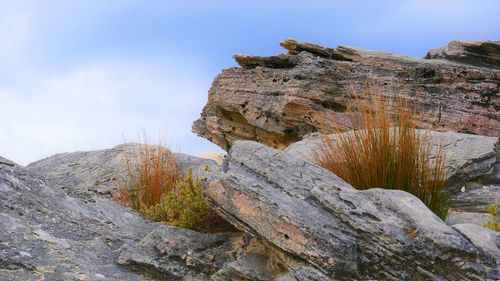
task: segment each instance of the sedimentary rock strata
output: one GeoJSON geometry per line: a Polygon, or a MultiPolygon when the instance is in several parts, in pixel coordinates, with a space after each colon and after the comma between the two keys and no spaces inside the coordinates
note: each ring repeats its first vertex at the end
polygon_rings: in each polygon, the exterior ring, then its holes
{"type": "Polygon", "coordinates": [[[445,131],[453,131],[491,136],[497,136],[500,131],[500,71],[498,67],[499,42],[473,43],[456,42],[441,51],[430,51],[426,59],[412,58],[380,52],[347,47],[328,48],[312,44],[286,40],[280,44],[288,50],[288,54],[266,57],[236,55],[235,59],[242,66],[224,70],[215,79],[209,91],[209,98],[200,118],[193,125],[194,132],[227,149],[237,140],[254,140],[275,148],[284,148],[312,132],[332,133],[332,124],[335,120],[348,129],[351,125],[345,117],[345,108],[351,96],[358,94],[367,89],[374,89],[386,97],[405,95],[419,108],[418,120],[422,127],[445,131]],[[459,54],[457,45],[463,49],[463,54],[459,54]]]}
{"type": "Polygon", "coordinates": [[[443,59],[456,62],[491,68],[500,69],[500,41],[476,41],[470,42],[456,41],[452,41],[446,46],[430,50],[425,57],[427,59],[443,59]]]}

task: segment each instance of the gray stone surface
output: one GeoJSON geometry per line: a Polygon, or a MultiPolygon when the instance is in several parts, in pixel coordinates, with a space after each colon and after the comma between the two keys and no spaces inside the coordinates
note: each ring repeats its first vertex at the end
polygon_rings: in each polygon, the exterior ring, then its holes
{"type": "MultiPolygon", "coordinates": [[[[289,281],[329,279],[307,279],[307,276],[322,276],[317,270],[310,268],[303,262],[290,257],[283,257],[292,268],[284,268],[271,250],[256,238],[243,233],[202,234],[190,230],[167,226],[146,220],[130,209],[120,206],[106,198],[95,197],[91,201],[67,195],[72,187],[62,188],[59,182],[35,173],[8,160],[0,157],[0,280],[18,281],[39,280],[177,280],[193,281],[212,280],[218,281],[241,280],[277,280],[287,273],[289,281]]],[[[215,171],[203,178],[208,179],[216,175],[215,171]]]]}
{"type": "Polygon", "coordinates": [[[492,220],[495,218],[492,214],[482,212],[478,213],[474,212],[464,212],[459,210],[455,210],[451,209],[453,210],[449,210],[447,215],[446,222],[449,225],[461,224],[465,223],[474,224],[480,226],[481,226],[487,222],[492,220]]]}
{"type": "Polygon", "coordinates": [[[133,272],[115,263],[122,246],[132,245],[141,239],[154,228],[153,224],[143,219],[137,214],[108,200],[97,198],[92,202],[86,202],[67,196],[57,183],[1,158],[0,165],[0,280],[62,280],[143,280],[147,277],[139,272],[133,272]]]}
{"type": "MultiPolygon", "coordinates": [[[[101,195],[108,198],[112,190],[116,189],[120,180],[126,176],[124,161],[125,153],[129,153],[131,159],[138,155],[141,144],[129,143],[123,145],[119,145],[113,148],[93,151],[84,151],[69,153],[61,153],[29,164],[26,168],[39,174],[48,176],[59,182],[73,196],[79,197],[91,201],[95,194],[101,195]]],[[[211,170],[215,170],[219,169],[217,164],[212,160],[201,158],[180,153],[175,153],[176,162],[184,173],[191,167],[195,175],[201,175],[205,173],[205,167],[208,166],[211,170]]]]}
{"type": "Polygon", "coordinates": [[[243,233],[203,234],[189,230],[162,226],[152,232],[138,243],[122,252],[118,260],[120,264],[139,271],[159,273],[167,280],[201,281],[206,280],[220,281],[247,280],[255,281],[286,280],[294,281],[305,280],[329,280],[326,276],[293,257],[280,256],[271,249],[263,244],[256,238],[243,233]],[[283,264],[285,259],[287,267],[283,264]],[[285,275],[288,279],[283,279],[285,275]]]}
{"type": "Polygon", "coordinates": [[[482,187],[470,190],[466,190],[457,194],[452,196],[450,201],[451,207],[464,211],[469,212],[477,212],[481,213],[487,212],[487,209],[493,204],[497,204],[500,200],[500,185],[491,185],[489,186],[482,186],[482,187]]]}
{"type": "Polygon", "coordinates": [[[220,214],[240,229],[259,237],[282,252],[305,261],[312,267],[333,279],[346,280],[495,280],[499,278],[495,259],[490,252],[483,251],[463,235],[440,220],[417,198],[403,191],[376,189],[360,191],[354,189],[335,175],[315,165],[284,152],[250,141],[237,141],[231,149],[220,179],[212,181],[206,190],[209,200],[220,214]]]}
{"type": "Polygon", "coordinates": [[[203,234],[184,229],[162,226],[159,227],[138,243],[130,248],[122,252],[119,258],[119,263],[138,270],[148,270],[161,273],[170,280],[209,280],[211,275],[218,271],[227,262],[236,260],[232,255],[232,251],[236,251],[236,247],[232,244],[238,235],[241,239],[242,235],[234,234],[203,234]]]}
{"type": "MultiPolygon", "coordinates": [[[[491,176],[494,170],[494,166],[497,160],[497,152],[495,146],[498,141],[498,137],[491,137],[457,133],[455,132],[440,132],[425,130],[418,130],[421,136],[427,139],[428,143],[432,145],[431,158],[435,158],[437,147],[442,146],[445,152],[445,167],[449,181],[449,185],[453,187],[456,191],[469,181],[476,179],[480,177],[491,176]]],[[[321,146],[325,137],[335,138],[336,134],[324,135],[318,133],[314,133],[304,137],[301,141],[294,143],[287,147],[285,151],[293,155],[306,159],[313,162],[315,154],[321,146]]],[[[350,134],[348,132],[343,134],[350,134]]]]}
{"type": "Polygon", "coordinates": [[[452,227],[457,230],[464,235],[477,247],[482,251],[486,253],[487,256],[492,257],[494,262],[497,266],[496,271],[496,275],[500,274],[500,232],[496,232],[473,224],[457,224],[452,227]]]}

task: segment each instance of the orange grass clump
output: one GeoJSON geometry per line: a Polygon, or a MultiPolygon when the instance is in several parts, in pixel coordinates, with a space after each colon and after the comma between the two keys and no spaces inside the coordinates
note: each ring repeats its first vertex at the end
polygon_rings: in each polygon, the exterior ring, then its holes
{"type": "Polygon", "coordinates": [[[181,177],[181,173],[175,161],[174,154],[160,142],[158,145],[151,145],[148,141],[147,137],[144,133],[143,145],[138,145],[132,150],[125,153],[124,160],[126,172],[126,176],[123,180],[122,186],[115,194],[115,199],[122,203],[129,205],[137,211],[142,211],[160,203],[163,196],[173,190],[181,177]]]}
{"type": "Polygon", "coordinates": [[[362,190],[377,187],[382,188],[403,190],[416,196],[420,199],[435,213],[444,220],[447,214],[448,206],[448,197],[444,189],[445,185],[444,152],[441,146],[434,148],[436,156],[431,159],[431,147],[425,134],[421,134],[417,127],[414,110],[401,98],[394,102],[395,111],[389,111],[392,100],[384,102],[379,92],[367,91],[360,96],[356,96],[347,108],[347,115],[350,116],[353,127],[353,131],[343,132],[338,122],[334,122],[334,129],[337,134],[325,138],[314,156],[316,162],[321,166],[331,171],[349,183],[354,187],[362,190]]]}

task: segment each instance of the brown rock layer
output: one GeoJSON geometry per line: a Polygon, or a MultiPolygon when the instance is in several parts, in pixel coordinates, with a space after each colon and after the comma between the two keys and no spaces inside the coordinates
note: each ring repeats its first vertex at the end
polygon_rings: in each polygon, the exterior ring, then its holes
{"type": "MultiPolygon", "coordinates": [[[[481,48],[468,47],[468,64],[456,62],[456,56],[427,56],[440,59],[419,59],[347,47],[327,48],[312,44],[286,40],[280,45],[289,50],[288,54],[269,57],[234,56],[241,67],[226,69],[215,79],[209,92],[209,99],[199,119],[193,125],[193,131],[225,149],[229,148],[236,139],[255,140],[276,148],[284,148],[293,142],[300,140],[303,135],[314,132],[332,133],[331,121],[339,118],[342,125],[349,127],[349,122],[342,119],[349,96],[359,93],[369,88],[379,90],[384,97],[406,94],[419,108],[418,118],[422,127],[443,131],[450,130],[496,137],[500,131],[500,70],[496,68],[479,67],[474,65],[474,54],[480,53],[481,48]]],[[[497,43],[488,41],[486,55],[481,56],[481,62],[477,65],[496,65],[495,60],[500,54],[497,43]]]]}
{"type": "Polygon", "coordinates": [[[451,41],[447,46],[430,50],[427,54],[425,58],[430,59],[443,59],[475,65],[500,69],[500,41],[469,42],[451,41]]]}

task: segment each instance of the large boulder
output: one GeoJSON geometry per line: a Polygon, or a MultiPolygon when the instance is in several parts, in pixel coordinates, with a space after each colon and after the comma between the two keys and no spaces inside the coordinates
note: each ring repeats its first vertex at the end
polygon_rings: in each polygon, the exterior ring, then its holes
{"type": "MultiPolygon", "coordinates": [[[[332,173],[309,162],[284,152],[250,141],[239,141],[234,143],[219,179],[211,181],[206,191],[209,200],[220,214],[240,229],[261,238],[265,243],[274,247],[284,255],[305,261],[311,267],[331,278],[337,280],[493,280],[500,278],[499,269],[498,245],[489,242],[485,243],[469,238],[468,228],[458,230],[447,225],[434,214],[417,198],[403,191],[376,189],[358,191],[332,173]]],[[[479,227],[475,230],[474,237],[490,237],[491,242],[500,238],[498,234],[479,227]]],[[[287,259],[278,259],[283,268],[289,268],[287,259]]]]}
{"type": "MultiPolygon", "coordinates": [[[[218,281],[241,280],[282,280],[296,281],[315,280],[320,281],[329,280],[322,273],[300,260],[289,258],[293,269],[287,270],[275,264],[276,254],[271,247],[264,245],[258,238],[242,233],[227,233],[205,234],[152,222],[141,217],[135,212],[97,195],[91,201],[74,195],[71,181],[61,186],[62,174],[58,180],[36,173],[0,157],[0,280],[18,281],[39,280],[121,280],[180,280],[191,281],[214,280],[218,281]]],[[[219,171],[211,170],[215,177],[219,171]]]]}
{"type": "MultiPolygon", "coordinates": [[[[384,97],[406,94],[419,108],[417,119],[423,128],[445,131],[453,131],[497,137],[500,130],[500,95],[500,70],[498,66],[500,44],[496,42],[462,44],[467,55],[449,55],[451,51],[431,52],[425,60],[348,47],[328,48],[312,44],[286,40],[280,44],[288,50],[288,54],[266,57],[236,55],[235,59],[240,66],[224,70],[215,79],[209,91],[208,100],[199,119],[193,123],[193,131],[225,149],[229,149],[236,140],[254,140],[275,148],[284,148],[309,133],[318,132],[326,134],[333,133],[332,120],[338,120],[343,127],[350,128],[349,118],[344,118],[346,105],[353,95],[372,87],[384,97]]],[[[452,47],[461,43],[452,43],[452,47]]]]}
{"type": "MultiPolygon", "coordinates": [[[[132,160],[139,155],[143,145],[135,143],[128,143],[123,145],[119,145],[113,148],[93,151],[81,151],[69,153],[61,153],[37,161],[29,164],[26,168],[37,173],[48,176],[57,181],[73,195],[91,201],[95,194],[108,198],[112,191],[117,188],[120,181],[126,177],[125,156],[132,160]]],[[[186,173],[188,169],[192,168],[194,174],[202,174],[207,170],[217,170],[218,166],[215,161],[180,153],[174,153],[175,159],[177,164],[183,173],[186,173]]]]}
{"type": "Polygon", "coordinates": [[[116,261],[121,247],[135,244],[155,228],[154,224],[143,219],[136,213],[105,199],[96,198],[93,202],[87,202],[67,196],[58,184],[47,178],[36,174],[0,157],[0,280],[144,280],[145,276],[142,272],[133,272],[119,265],[116,261]]]}

